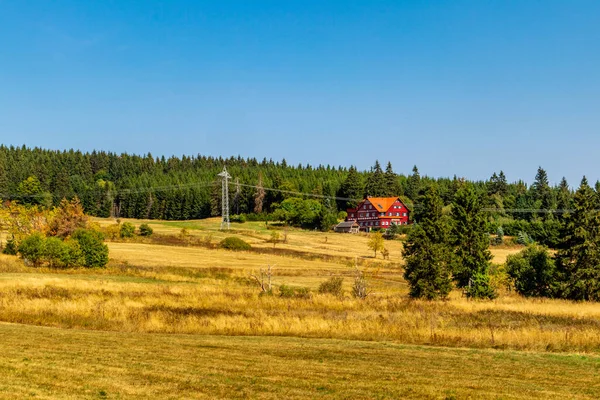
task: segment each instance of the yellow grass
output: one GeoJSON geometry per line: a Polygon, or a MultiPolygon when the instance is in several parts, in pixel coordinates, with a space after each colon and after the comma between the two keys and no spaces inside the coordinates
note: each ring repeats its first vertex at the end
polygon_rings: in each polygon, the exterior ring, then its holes
{"type": "Polygon", "coordinates": [[[138,334],[68,330],[0,324],[0,398],[23,398],[27,397],[67,399],[92,398],[212,399],[219,398],[298,399],[399,398],[565,399],[590,399],[600,397],[600,386],[597,378],[599,358],[574,356],[408,346],[385,342],[367,342],[271,337],[224,337],[170,334],[138,334]]]}
{"type": "MultiPolygon", "coordinates": [[[[56,336],[74,343],[65,350],[75,355],[81,340],[91,347],[102,346],[104,338],[129,343],[116,349],[124,360],[134,348],[148,355],[145,341],[159,347],[172,340],[186,346],[196,340],[203,340],[240,357],[244,351],[238,347],[250,343],[256,348],[280,348],[290,359],[281,360],[282,368],[291,363],[289,374],[306,366],[297,345],[334,354],[329,367],[346,377],[356,356],[359,370],[365,374],[356,392],[349,392],[342,381],[332,384],[313,378],[332,391],[314,392],[312,385],[297,391],[280,382],[282,374],[270,368],[261,375],[260,368],[251,367],[252,374],[278,383],[272,392],[264,384],[259,391],[232,392],[229,385],[235,370],[234,363],[228,363],[221,350],[212,353],[229,378],[203,386],[196,381],[188,386],[175,378],[179,370],[165,352],[157,357],[152,368],[157,368],[160,361],[166,362],[164,375],[143,376],[148,387],[139,390],[132,387],[129,378],[116,382],[101,377],[101,372],[88,374],[88,379],[95,384],[83,389],[76,383],[63,385],[73,397],[94,396],[100,390],[119,393],[121,397],[169,395],[173,385],[180,385],[175,393],[189,397],[210,397],[209,392],[224,397],[314,397],[315,393],[328,397],[370,397],[374,390],[383,397],[434,397],[472,395],[479,397],[512,394],[500,381],[489,387],[472,385],[466,389],[467,381],[458,379],[450,364],[469,377],[469,368],[485,369],[485,363],[477,364],[477,357],[498,362],[496,353],[459,350],[427,350],[415,347],[398,347],[398,344],[445,346],[454,348],[523,350],[541,352],[567,352],[600,354],[600,307],[595,303],[576,303],[558,300],[525,299],[512,293],[504,293],[495,301],[468,301],[456,290],[446,302],[411,301],[407,296],[408,288],[402,277],[401,241],[385,241],[392,252],[391,260],[374,259],[367,247],[367,236],[289,230],[287,244],[279,243],[275,246],[290,251],[283,254],[268,253],[270,232],[262,223],[236,224],[234,232],[218,232],[218,220],[177,222],[151,222],[156,233],[176,236],[184,225],[196,239],[210,237],[214,243],[227,236],[238,236],[264,251],[234,252],[206,247],[163,245],[137,242],[108,242],[111,260],[108,268],[60,270],[26,267],[17,257],[0,255],[0,321],[31,325],[76,329],[72,331],[56,330],[56,336]],[[418,368],[412,379],[397,378],[412,390],[387,384],[378,377],[368,355],[371,350],[385,359],[400,357],[399,349],[432,364],[449,354],[443,375],[443,385],[434,385],[436,377],[433,373],[419,384],[415,383],[428,369],[416,362],[403,373],[418,368]],[[355,299],[350,294],[355,272],[355,261],[365,273],[372,292],[366,300],[355,299]],[[274,296],[263,295],[250,275],[267,266],[273,266],[274,296]],[[318,293],[319,284],[332,276],[343,276],[344,296],[340,298],[318,293]],[[278,286],[282,284],[310,289],[309,297],[279,298],[278,286]],[[365,350],[336,356],[340,344],[365,350]],[[180,334],[261,337],[250,339],[184,336],[180,334]],[[357,342],[335,342],[330,339],[385,342],[386,344],[361,344],[357,342]],[[79,330],[106,331],[102,334],[80,332],[79,330]],[[307,342],[289,337],[313,338],[307,342]],[[323,351],[317,343],[326,343],[323,351]]],[[[33,378],[33,370],[21,362],[19,371],[3,368],[8,359],[0,354],[0,372],[8,377],[27,376],[31,384],[0,385],[0,393],[24,393],[31,388],[38,396],[58,397],[61,386],[48,385],[48,380],[33,378]]],[[[543,378],[535,389],[523,389],[523,383],[515,383],[523,393],[536,397],[559,397],[568,391],[554,391],[543,378]]],[[[24,337],[34,338],[47,332],[38,328],[0,325],[0,335],[5,331],[14,334],[21,328],[24,337]]],[[[518,248],[491,248],[496,262],[503,262],[509,254],[519,252],[518,248]]],[[[510,354],[507,360],[518,358],[526,377],[532,366],[525,355],[510,354]]],[[[71,362],[57,351],[48,356],[66,370],[71,362]]],[[[549,377],[556,369],[555,358],[543,358],[547,368],[544,373],[549,377]]],[[[139,378],[143,370],[133,366],[120,372],[139,378]]],[[[276,362],[247,354],[247,363],[276,362]]],[[[580,376],[584,381],[589,378],[585,370],[599,361],[591,357],[580,376]]],[[[107,361],[99,371],[114,370],[114,365],[107,361]]],[[[598,392],[579,392],[581,399],[598,392]]],[[[401,371],[404,364],[397,362],[393,371],[401,371]]],[[[200,363],[191,366],[202,373],[200,363]]],[[[99,220],[104,226],[115,221],[99,220]]],[[[499,375],[503,371],[490,367],[499,375]]],[[[239,379],[237,385],[248,385],[239,379]]]]}

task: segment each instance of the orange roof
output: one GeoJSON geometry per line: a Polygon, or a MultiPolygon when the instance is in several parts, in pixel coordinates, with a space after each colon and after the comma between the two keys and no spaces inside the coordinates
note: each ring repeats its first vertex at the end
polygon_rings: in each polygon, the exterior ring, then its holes
{"type": "Polygon", "coordinates": [[[384,212],[390,209],[394,202],[398,200],[398,197],[392,197],[382,198],[374,197],[370,197],[365,200],[368,200],[378,211],[383,212],[384,212]]]}

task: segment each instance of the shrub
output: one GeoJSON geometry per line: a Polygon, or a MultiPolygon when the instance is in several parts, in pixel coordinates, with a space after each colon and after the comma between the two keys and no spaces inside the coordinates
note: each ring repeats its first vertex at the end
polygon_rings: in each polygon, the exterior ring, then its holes
{"type": "Polygon", "coordinates": [[[242,214],[238,214],[240,215],[233,215],[230,217],[230,221],[232,222],[239,223],[245,223],[246,221],[246,215],[242,214]]]}
{"type": "Polygon", "coordinates": [[[147,237],[152,235],[153,234],[153,230],[148,224],[144,223],[145,224],[141,224],[139,228],[139,235],[142,236],[147,237]]]}
{"type": "Polygon", "coordinates": [[[307,299],[311,297],[310,289],[306,288],[296,288],[288,286],[284,284],[279,287],[279,296],[283,298],[300,298],[307,299]]]}
{"type": "Polygon", "coordinates": [[[491,242],[492,245],[502,245],[504,242],[504,231],[502,227],[503,226],[498,226],[496,230],[496,235],[491,242]]]}
{"type": "Polygon", "coordinates": [[[103,239],[101,234],[97,232],[83,229],[77,229],[73,235],[73,239],[78,243],[84,262],[84,267],[104,267],[108,262],[108,247],[103,243],[103,239]]]}
{"type": "Polygon", "coordinates": [[[490,275],[486,273],[475,273],[472,277],[467,288],[465,288],[465,293],[467,298],[482,299],[495,299],[497,296],[494,286],[491,284],[490,275]]]}
{"type": "Polygon", "coordinates": [[[18,247],[18,252],[25,261],[31,262],[35,266],[39,266],[43,259],[44,255],[45,239],[41,233],[35,233],[22,240],[22,241],[18,247]]]}
{"type": "Polygon", "coordinates": [[[365,299],[369,293],[366,279],[365,279],[364,275],[361,271],[357,270],[356,272],[355,279],[352,289],[352,293],[353,297],[360,299],[365,299]]]}
{"type": "Polygon", "coordinates": [[[56,237],[50,237],[45,240],[45,244],[43,258],[48,262],[50,267],[64,267],[70,263],[70,254],[69,249],[65,243],[60,239],[56,237]]]}
{"type": "Polygon", "coordinates": [[[2,253],[8,255],[17,255],[18,251],[18,246],[14,238],[13,236],[13,238],[9,238],[6,243],[6,246],[3,248],[2,253]]]}
{"type": "Polygon", "coordinates": [[[519,232],[516,239],[517,244],[526,245],[532,244],[533,242],[532,238],[527,233],[523,231],[519,231],[519,232]]]}
{"type": "Polygon", "coordinates": [[[53,268],[59,268],[79,266],[86,264],[78,242],[73,240],[63,241],[55,237],[50,237],[45,240],[44,255],[44,260],[53,268]]]}
{"type": "Polygon", "coordinates": [[[250,244],[249,244],[241,239],[236,237],[227,237],[220,242],[220,246],[225,249],[237,251],[243,251],[250,250],[251,248],[250,244]]]}
{"type": "Polygon", "coordinates": [[[530,245],[524,250],[517,254],[509,255],[506,262],[508,274],[513,281],[516,291],[522,295],[528,297],[552,297],[554,293],[554,288],[553,286],[558,279],[554,260],[549,253],[546,247],[534,245],[530,245]]]}
{"type": "Polygon", "coordinates": [[[319,285],[318,292],[321,294],[330,294],[339,297],[343,296],[342,282],[343,284],[343,277],[331,277],[331,278],[323,282],[319,285]]]}
{"type": "Polygon", "coordinates": [[[135,226],[132,224],[128,222],[124,222],[120,227],[120,237],[123,238],[130,238],[134,236],[135,232],[135,226]]]}
{"type": "Polygon", "coordinates": [[[114,240],[120,237],[120,225],[118,224],[114,224],[106,227],[104,230],[105,233],[107,238],[111,240],[114,240]]]}

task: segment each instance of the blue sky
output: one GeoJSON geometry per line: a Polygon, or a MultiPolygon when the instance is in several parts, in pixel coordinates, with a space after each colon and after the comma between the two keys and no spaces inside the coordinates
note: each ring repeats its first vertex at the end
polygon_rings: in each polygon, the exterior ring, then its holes
{"type": "Polygon", "coordinates": [[[502,168],[510,179],[532,181],[539,164],[547,170],[551,181],[557,183],[563,175],[575,186],[585,173],[592,182],[600,178],[600,1],[507,0],[439,1],[70,1],[0,0],[0,142],[57,149],[103,150],[158,155],[197,154],[285,159],[290,163],[345,165],[368,169],[376,159],[393,164],[396,172],[408,173],[415,163],[423,174],[484,179],[502,168]]]}

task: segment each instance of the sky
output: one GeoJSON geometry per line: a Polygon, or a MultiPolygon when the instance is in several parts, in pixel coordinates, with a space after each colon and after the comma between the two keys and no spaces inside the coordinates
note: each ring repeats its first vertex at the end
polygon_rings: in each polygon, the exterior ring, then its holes
{"type": "Polygon", "coordinates": [[[102,150],[159,156],[202,155],[285,159],[290,164],[354,165],[365,171],[376,162],[391,162],[396,172],[409,174],[415,164],[423,175],[485,179],[503,169],[509,181],[534,179],[538,165],[547,170],[551,183],[558,183],[564,175],[576,187],[584,174],[593,182],[600,178],[600,1],[569,0],[341,1],[312,0],[242,1],[128,1],[0,0],[0,143],[54,149],[102,150]]]}

